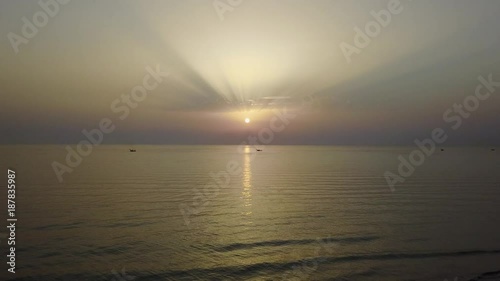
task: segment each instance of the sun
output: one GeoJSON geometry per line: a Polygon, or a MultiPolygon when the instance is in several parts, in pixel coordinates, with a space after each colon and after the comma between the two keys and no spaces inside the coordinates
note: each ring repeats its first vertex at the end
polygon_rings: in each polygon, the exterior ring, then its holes
{"type": "Polygon", "coordinates": [[[244,122],[245,120],[245,123],[249,124],[247,123],[250,123],[251,120],[249,119],[251,118],[245,118],[244,122]]]}

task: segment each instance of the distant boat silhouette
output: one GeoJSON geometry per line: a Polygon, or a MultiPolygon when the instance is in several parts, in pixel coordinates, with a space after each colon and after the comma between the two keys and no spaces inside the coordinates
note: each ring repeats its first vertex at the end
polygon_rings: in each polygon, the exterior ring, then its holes
{"type": "Polygon", "coordinates": [[[256,151],[260,151],[259,152],[263,150],[259,149],[256,149],[256,151]]]}
{"type": "Polygon", "coordinates": [[[129,152],[136,152],[136,150],[134,149],[129,149],[129,152]]]}
{"type": "Polygon", "coordinates": [[[444,151],[444,149],[441,149],[441,151],[444,151]]]}

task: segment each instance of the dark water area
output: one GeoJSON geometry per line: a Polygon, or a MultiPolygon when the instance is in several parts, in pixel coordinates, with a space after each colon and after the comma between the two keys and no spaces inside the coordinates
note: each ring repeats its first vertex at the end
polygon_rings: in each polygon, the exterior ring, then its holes
{"type": "MultiPolygon", "coordinates": [[[[2,203],[1,270],[1,280],[362,280],[440,280],[500,280],[500,154],[488,148],[453,148],[439,149],[392,191],[383,175],[387,171],[397,173],[399,155],[407,157],[414,147],[265,146],[260,153],[251,147],[225,146],[133,146],[138,151],[132,154],[127,146],[98,146],[59,181],[51,165],[55,161],[65,165],[65,146],[0,146],[0,168],[6,172],[8,167],[16,170],[16,274],[7,273],[7,204],[2,203]]],[[[0,200],[7,203],[7,177],[3,178],[0,200]]]]}

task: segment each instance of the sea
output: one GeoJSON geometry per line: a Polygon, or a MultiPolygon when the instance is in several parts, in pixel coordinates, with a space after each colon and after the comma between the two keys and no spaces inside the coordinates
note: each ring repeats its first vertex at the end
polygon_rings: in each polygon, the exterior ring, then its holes
{"type": "Polygon", "coordinates": [[[364,281],[387,280],[427,281],[500,280],[500,151],[492,151],[490,147],[456,147],[436,148],[425,154],[414,153],[416,147],[284,146],[204,146],[104,145],[79,149],[74,145],[14,145],[0,147],[0,167],[3,171],[0,194],[1,222],[1,280],[264,280],[357,280],[364,281]],[[8,169],[15,171],[15,273],[9,272],[10,237],[8,205],[8,169]],[[393,175],[391,187],[386,176],[393,175]]]}

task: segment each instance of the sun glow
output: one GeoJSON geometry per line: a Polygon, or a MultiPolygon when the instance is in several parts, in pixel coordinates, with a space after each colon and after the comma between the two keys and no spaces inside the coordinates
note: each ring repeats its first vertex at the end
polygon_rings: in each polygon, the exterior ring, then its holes
{"type": "Polygon", "coordinates": [[[245,118],[244,122],[245,120],[245,123],[249,124],[247,123],[250,123],[251,120],[249,119],[251,118],[245,118]]]}

